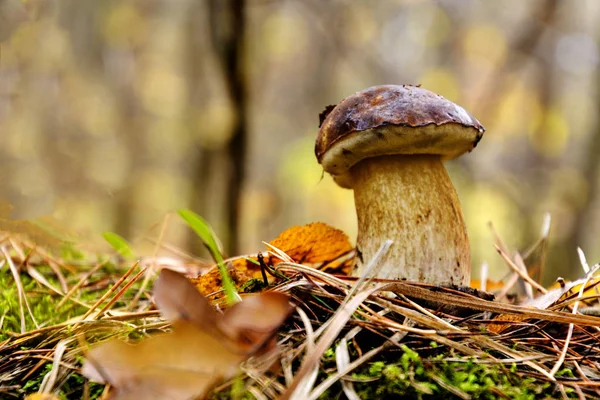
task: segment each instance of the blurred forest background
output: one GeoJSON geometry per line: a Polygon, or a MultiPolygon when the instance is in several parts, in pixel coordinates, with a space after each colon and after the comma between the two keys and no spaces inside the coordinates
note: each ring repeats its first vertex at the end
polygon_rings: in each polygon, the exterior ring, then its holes
{"type": "MultiPolygon", "coordinates": [[[[320,111],[352,93],[376,84],[419,84],[462,105],[488,129],[476,151],[446,164],[462,202],[470,235],[475,276],[484,259],[491,265],[493,279],[503,276],[503,262],[493,248],[494,239],[487,224],[490,220],[511,248],[523,250],[537,238],[545,211],[552,214],[552,223],[546,283],[558,275],[572,278],[582,274],[575,248],[581,245],[591,263],[600,261],[600,202],[599,39],[600,2],[592,0],[574,2],[551,0],[377,0],[26,0],[0,0],[0,167],[1,228],[34,232],[42,243],[52,240],[38,230],[51,230],[95,250],[102,248],[101,232],[114,231],[151,251],[153,244],[144,238],[158,236],[166,214],[187,207],[204,216],[213,226],[229,255],[256,252],[288,226],[322,220],[347,232],[354,241],[356,231],[352,192],[335,186],[329,176],[323,176],[313,152],[320,111]]],[[[163,238],[171,245],[197,252],[197,237],[173,218],[163,238]]]]}

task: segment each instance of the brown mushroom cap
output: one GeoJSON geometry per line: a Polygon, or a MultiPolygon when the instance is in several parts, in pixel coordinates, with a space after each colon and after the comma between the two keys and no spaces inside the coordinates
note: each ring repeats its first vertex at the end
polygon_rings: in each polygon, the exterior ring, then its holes
{"type": "Polygon", "coordinates": [[[363,159],[383,155],[406,154],[422,154],[439,155],[444,159],[453,159],[475,148],[484,133],[484,127],[464,109],[441,96],[420,87],[405,85],[383,85],[369,88],[349,96],[333,108],[328,108],[322,116],[322,120],[316,142],[315,151],[318,161],[340,186],[347,188],[353,187],[349,171],[351,167],[363,159]]]}

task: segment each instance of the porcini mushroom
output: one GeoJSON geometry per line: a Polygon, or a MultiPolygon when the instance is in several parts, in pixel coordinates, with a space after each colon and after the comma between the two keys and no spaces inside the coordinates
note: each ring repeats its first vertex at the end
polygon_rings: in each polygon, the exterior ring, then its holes
{"type": "Polygon", "coordinates": [[[480,123],[461,107],[437,94],[416,86],[385,85],[372,87],[353,94],[334,107],[329,106],[322,115],[315,150],[318,161],[340,187],[353,189],[358,222],[357,253],[354,275],[361,275],[366,265],[374,256],[385,240],[391,239],[393,243],[383,260],[377,278],[402,279],[440,285],[468,285],[470,277],[470,252],[468,238],[458,196],[443,164],[444,160],[452,159],[472,150],[483,136],[484,129],[480,123]]]}

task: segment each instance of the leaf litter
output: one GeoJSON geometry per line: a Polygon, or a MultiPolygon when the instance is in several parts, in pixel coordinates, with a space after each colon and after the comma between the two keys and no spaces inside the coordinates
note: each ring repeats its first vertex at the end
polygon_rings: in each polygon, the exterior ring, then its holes
{"type": "MultiPolygon", "coordinates": [[[[584,278],[546,290],[529,276],[528,264],[544,267],[547,233],[522,255],[510,252],[497,235],[495,246],[510,271],[502,283],[489,287],[499,296],[494,300],[477,289],[466,291],[402,281],[390,281],[346,276],[354,254],[342,236],[319,223],[318,228],[294,228],[268,244],[266,252],[224,261],[238,291],[250,280],[268,280],[260,287],[249,288],[260,294],[241,294],[242,301],[230,306],[225,303],[217,278],[202,287],[202,277],[188,279],[163,267],[152,294],[145,292],[137,312],[126,308],[131,291],[122,289],[150,270],[151,259],[135,264],[120,263],[130,273],[106,280],[103,301],[93,305],[83,294],[101,289],[102,285],[81,282],[81,277],[101,283],[102,267],[90,275],[25,241],[6,234],[0,244],[3,250],[2,266],[12,264],[39,287],[59,298],[38,277],[60,282],[57,272],[64,275],[68,296],[63,298],[63,306],[82,309],[81,315],[62,322],[39,321],[36,328],[23,299],[19,297],[13,327],[20,328],[19,308],[27,325],[26,332],[12,332],[3,327],[4,340],[0,343],[0,390],[17,398],[30,378],[45,371],[37,396],[63,394],[70,378],[82,372],[81,361],[84,356],[83,374],[106,383],[103,398],[197,398],[215,396],[224,391],[232,398],[246,393],[257,398],[323,398],[343,392],[349,398],[365,398],[370,394],[402,393],[406,398],[439,395],[461,398],[498,398],[546,396],[568,398],[600,397],[598,290],[598,266],[589,266],[582,255],[584,278]],[[518,283],[529,291],[531,299],[510,297],[506,286],[518,283]],[[477,373],[482,377],[462,377],[461,370],[477,373]],[[242,259],[247,270],[234,278],[242,259]],[[380,385],[394,381],[397,387],[388,390],[380,385]],[[502,379],[489,374],[493,366],[502,379]],[[326,267],[336,265],[335,274],[326,267]],[[33,268],[41,274],[27,274],[33,268]],[[530,258],[542,249],[537,259],[530,258]]],[[[99,388],[84,380],[81,384],[86,397],[99,388]]],[[[162,267],[169,264],[168,259],[161,259],[162,267]]]]}
{"type": "Polygon", "coordinates": [[[114,399],[187,399],[202,396],[219,381],[234,376],[240,364],[244,359],[260,350],[291,311],[288,295],[273,292],[251,295],[219,314],[186,278],[174,271],[162,270],[156,283],[154,293],[155,301],[163,316],[172,323],[172,332],[153,336],[133,345],[118,339],[113,339],[94,348],[88,352],[82,370],[83,374],[94,381],[111,384],[115,389],[114,399]]]}

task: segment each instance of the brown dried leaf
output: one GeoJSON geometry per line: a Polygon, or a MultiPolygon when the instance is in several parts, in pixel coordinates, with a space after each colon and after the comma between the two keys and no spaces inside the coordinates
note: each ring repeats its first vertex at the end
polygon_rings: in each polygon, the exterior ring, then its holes
{"type": "Polygon", "coordinates": [[[234,375],[245,356],[231,352],[220,340],[187,321],[178,321],[173,324],[173,332],[154,336],[133,345],[114,339],[94,348],[89,352],[82,370],[83,374],[93,380],[110,383],[114,387],[116,392],[112,399],[189,399],[199,397],[220,381],[234,375]]]}
{"type": "Polygon", "coordinates": [[[155,287],[154,296],[163,315],[173,321],[173,332],[157,335],[133,345],[115,339],[102,344],[89,351],[83,369],[84,375],[93,380],[110,383],[115,389],[114,399],[189,399],[201,396],[220,381],[235,375],[241,362],[249,356],[270,345],[274,332],[283,322],[292,309],[287,295],[270,291],[259,295],[249,295],[222,314],[218,313],[185,277],[171,270],[162,270],[155,287]]]}
{"type": "Polygon", "coordinates": [[[287,316],[291,310],[286,295],[276,292],[265,292],[260,295],[254,295],[246,296],[243,301],[226,310],[221,318],[217,321],[217,325],[222,333],[235,342],[236,347],[236,351],[242,351],[246,353],[253,353],[267,341],[272,335],[273,330],[280,326],[283,321],[281,316],[287,316]],[[285,301],[281,300],[285,297],[285,301]]]}
{"type": "Polygon", "coordinates": [[[191,322],[200,328],[208,331],[214,328],[216,325],[218,315],[205,297],[201,295],[193,284],[180,274],[172,270],[162,269],[158,280],[155,282],[153,292],[154,300],[164,318],[170,321],[185,320],[191,322]]]}
{"type": "MultiPolygon", "coordinates": [[[[276,239],[272,240],[269,244],[285,253],[297,263],[310,264],[319,269],[332,273],[338,273],[348,275],[353,261],[352,259],[343,259],[342,257],[353,249],[348,237],[343,231],[331,227],[324,223],[318,222],[302,226],[296,226],[288,229],[280,234],[276,239]]],[[[252,279],[262,279],[261,267],[246,258],[238,258],[230,261],[229,273],[234,283],[238,289],[252,279]]],[[[191,280],[197,288],[203,295],[208,296],[222,289],[222,281],[218,268],[214,267],[202,275],[191,280]]],[[[278,257],[272,256],[264,260],[272,267],[281,261],[278,257]]],[[[267,278],[270,284],[276,279],[272,276],[267,274],[267,278]]],[[[253,255],[252,260],[257,261],[257,257],[253,255]]]]}

